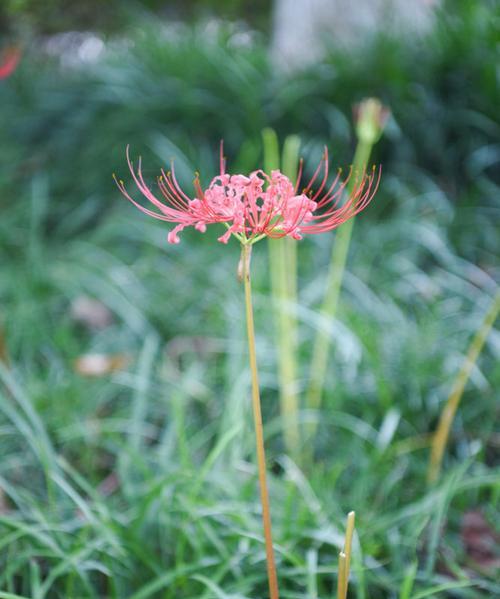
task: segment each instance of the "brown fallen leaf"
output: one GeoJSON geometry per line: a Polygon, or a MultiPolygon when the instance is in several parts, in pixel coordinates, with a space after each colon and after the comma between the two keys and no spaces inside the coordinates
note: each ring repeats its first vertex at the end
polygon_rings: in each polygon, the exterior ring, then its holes
{"type": "Polygon", "coordinates": [[[470,510],[464,514],[462,521],[461,532],[462,540],[466,553],[470,560],[482,569],[486,570],[500,568],[500,536],[487,521],[481,511],[477,510],[470,510]]]}
{"type": "Polygon", "coordinates": [[[70,312],[71,316],[75,321],[80,323],[89,329],[94,330],[101,330],[106,328],[112,324],[113,320],[113,315],[109,308],[101,302],[95,299],[83,295],[75,298],[71,303],[70,312]]]}
{"type": "Polygon", "coordinates": [[[130,363],[130,357],[124,354],[117,354],[111,355],[95,353],[93,354],[85,354],[76,359],[74,363],[74,371],[81,375],[88,377],[100,377],[105,376],[115,371],[122,369],[130,363]]]}
{"type": "Polygon", "coordinates": [[[0,514],[2,515],[7,513],[11,510],[10,509],[8,501],[7,496],[4,490],[0,487],[0,514]]]}
{"type": "Polygon", "coordinates": [[[181,369],[181,360],[184,354],[191,353],[195,353],[205,357],[211,354],[224,353],[226,350],[226,344],[224,340],[218,338],[198,336],[177,336],[170,340],[165,346],[165,357],[170,366],[172,366],[178,374],[181,369]]]}
{"type": "Polygon", "coordinates": [[[0,362],[4,363],[5,366],[9,367],[9,361],[6,340],[4,330],[1,324],[0,325],[0,362]]]}
{"type": "Polygon", "coordinates": [[[112,472],[98,485],[97,490],[102,496],[107,497],[111,495],[119,488],[120,484],[119,478],[116,472],[112,472]]]}

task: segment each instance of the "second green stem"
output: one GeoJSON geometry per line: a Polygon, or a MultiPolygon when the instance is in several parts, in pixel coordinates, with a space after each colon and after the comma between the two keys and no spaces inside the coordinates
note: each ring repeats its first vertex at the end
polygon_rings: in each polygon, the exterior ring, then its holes
{"type": "MultiPolygon", "coordinates": [[[[322,316],[333,319],[336,313],[353,227],[354,219],[349,219],[338,231],[333,245],[324,298],[320,310],[322,316]]],[[[318,328],[315,338],[311,363],[310,380],[306,401],[307,409],[318,410],[321,404],[321,397],[326,375],[330,345],[330,334],[323,328],[318,328]]],[[[352,183],[348,191],[351,191],[357,175],[364,172],[370,156],[372,145],[366,142],[360,141],[357,146],[353,162],[353,178],[352,183]]],[[[309,438],[314,435],[317,425],[314,421],[309,427],[309,438]]]]}

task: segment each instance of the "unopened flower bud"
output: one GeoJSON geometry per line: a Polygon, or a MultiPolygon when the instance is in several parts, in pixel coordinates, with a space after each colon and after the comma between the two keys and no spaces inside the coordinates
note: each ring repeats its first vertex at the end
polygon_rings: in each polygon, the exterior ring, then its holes
{"type": "Polygon", "coordinates": [[[354,118],[356,129],[356,134],[359,140],[365,143],[372,145],[376,143],[380,138],[390,115],[390,110],[386,107],[376,98],[368,98],[354,106],[354,118]]]}

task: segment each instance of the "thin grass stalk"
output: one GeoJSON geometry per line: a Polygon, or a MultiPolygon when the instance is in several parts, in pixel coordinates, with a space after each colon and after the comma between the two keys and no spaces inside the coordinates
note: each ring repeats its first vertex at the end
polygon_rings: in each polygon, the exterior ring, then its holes
{"type": "Polygon", "coordinates": [[[346,556],[346,592],[349,578],[352,549],[352,544],[353,536],[355,525],[355,511],[350,511],[347,517],[344,552],[346,556]]]}
{"type": "Polygon", "coordinates": [[[347,595],[350,572],[350,568],[352,549],[352,543],[355,524],[355,512],[351,511],[347,517],[345,537],[343,550],[339,554],[338,576],[337,585],[337,599],[346,599],[347,595]]]}
{"type": "MultiPolygon", "coordinates": [[[[296,319],[290,308],[297,301],[297,264],[296,245],[293,239],[268,239],[271,292],[274,311],[278,365],[280,408],[283,425],[284,442],[287,452],[296,459],[300,445],[300,434],[298,414],[298,399],[296,387],[297,366],[296,361],[297,328],[296,319]]],[[[262,133],[264,150],[264,171],[269,174],[280,167],[279,144],[275,131],[267,127],[262,133]]],[[[293,180],[296,176],[298,157],[298,137],[291,136],[285,141],[283,155],[283,172],[293,180]]]]}
{"type": "Polygon", "coordinates": [[[255,337],[250,274],[251,245],[242,245],[241,263],[245,294],[245,304],[248,342],[252,387],[252,401],[255,431],[257,460],[264,534],[270,599],[279,599],[279,594],[277,576],[272,538],[271,520],[266,472],[266,464],[263,429],[260,398],[258,373],[256,356],[255,337]]]}
{"type": "Polygon", "coordinates": [[[430,459],[427,478],[429,483],[433,483],[438,480],[441,470],[444,453],[448,440],[451,427],[466,385],[490,331],[494,324],[500,310],[500,290],[498,290],[485,316],[470,345],[462,366],[455,379],[449,396],[440,417],[438,426],[432,438],[430,459]]]}
{"type": "Polygon", "coordinates": [[[337,591],[337,599],[345,599],[346,579],[345,581],[346,567],[346,558],[345,554],[342,550],[339,554],[338,565],[337,591]]]}
{"type": "MultiPolygon", "coordinates": [[[[354,219],[349,219],[337,232],[333,246],[323,302],[320,308],[320,312],[323,316],[333,319],[336,313],[353,227],[354,219]]],[[[310,371],[310,381],[306,399],[306,408],[316,411],[320,408],[323,388],[325,380],[330,348],[330,336],[324,329],[318,329],[315,336],[310,371]]],[[[348,193],[351,192],[355,183],[356,175],[360,176],[365,170],[374,144],[360,138],[357,145],[353,162],[354,175],[348,188],[348,193]]],[[[317,427],[317,422],[311,422],[308,427],[308,438],[313,437],[317,427]]]]}

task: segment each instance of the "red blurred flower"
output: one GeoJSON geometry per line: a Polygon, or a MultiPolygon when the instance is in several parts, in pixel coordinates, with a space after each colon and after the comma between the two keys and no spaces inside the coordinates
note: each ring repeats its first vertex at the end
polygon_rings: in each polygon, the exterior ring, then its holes
{"type": "Polygon", "coordinates": [[[332,183],[328,185],[328,153],[326,147],[318,168],[309,182],[299,193],[302,170],[302,160],[295,185],[277,169],[268,174],[259,169],[247,176],[239,174],[231,175],[225,172],[225,162],[221,143],[220,162],[220,174],[213,178],[208,188],[203,191],[197,175],[194,181],[195,197],[191,198],[182,190],[177,181],[173,164],[170,171],[166,173],[162,170],[158,180],[158,187],[163,197],[159,200],[144,181],[140,158],[137,171],[131,162],[127,147],[127,162],[133,178],[140,192],[158,211],[148,209],[132,198],[127,191],[123,182],[115,179],[121,192],[143,212],[155,218],[177,224],[167,237],[170,243],[179,243],[178,233],[189,225],[204,233],[208,224],[223,223],[228,230],[218,239],[225,244],[233,234],[241,243],[253,243],[264,237],[280,238],[286,236],[301,240],[303,234],[315,234],[335,229],[365,208],[374,196],[380,180],[380,169],[373,168],[370,173],[353,173],[352,168],[346,179],[342,181],[340,169],[332,183]],[[355,180],[351,190],[347,195],[346,186],[352,176],[355,180]],[[320,175],[323,170],[317,191],[312,192],[313,186],[320,175]]]}
{"type": "Polygon", "coordinates": [[[4,79],[9,77],[15,70],[20,60],[21,56],[21,49],[15,46],[7,48],[3,51],[2,56],[0,60],[0,79],[4,79]]]}

